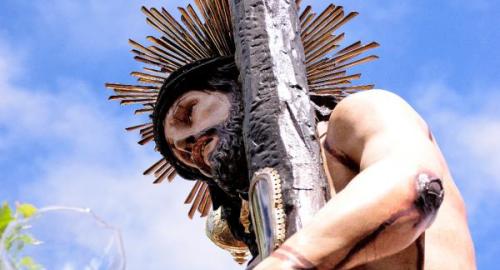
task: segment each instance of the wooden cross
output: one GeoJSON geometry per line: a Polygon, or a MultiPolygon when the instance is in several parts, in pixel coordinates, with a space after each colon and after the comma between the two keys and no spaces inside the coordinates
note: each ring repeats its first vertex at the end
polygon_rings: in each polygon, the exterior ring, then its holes
{"type": "Polygon", "coordinates": [[[244,99],[244,140],[251,182],[250,197],[250,205],[260,253],[262,259],[269,255],[284,239],[289,237],[302,228],[308,221],[329,199],[329,191],[321,160],[319,139],[316,133],[315,113],[308,94],[309,92],[304,63],[305,59],[303,45],[301,40],[296,1],[278,0],[231,0],[236,48],[236,62],[239,67],[244,99]],[[277,186],[280,194],[272,193],[277,186]],[[279,216],[284,212],[284,217],[279,216]]]}

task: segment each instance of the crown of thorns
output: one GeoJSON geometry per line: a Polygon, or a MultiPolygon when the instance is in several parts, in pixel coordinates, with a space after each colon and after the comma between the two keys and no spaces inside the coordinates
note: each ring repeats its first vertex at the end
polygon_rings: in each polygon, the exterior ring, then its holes
{"type": "MultiPolygon", "coordinates": [[[[170,95],[171,87],[166,87],[169,83],[186,74],[198,63],[206,63],[212,59],[234,56],[235,49],[230,8],[228,0],[194,0],[198,11],[191,5],[178,8],[181,14],[180,23],[164,8],[159,9],[142,7],[142,12],[147,16],[146,22],[161,33],[160,37],[148,36],[147,39],[151,44],[147,47],[133,40],[129,40],[135,60],[146,64],[141,71],[135,71],[130,74],[138,79],[138,85],[107,83],[106,87],[112,89],[116,93],[108,98],[112,100],[119,100],[122,105],[139,104],[140,108],[135,110],[135,114],[148,114],[152,117],[159,106],[160,96],[170,95]]],[[[375,85],[352,85],[352,81],[361,78],[361,73],[350,74],[346,71],[351,67],[377,59],[375,55],[360,57],[363,53],[379,46],[375,41],[365,45],[359,41],[342,48],[340,44],[345,37],[344,33],[337,34],[339,28],[358,15],[357,12],[344,13],[343,7],[331,4],[318,15],[309,5],[301,11],[299,0],[295,3],[300,11],[300,33],[304,48],[306,72],[311,99],[320,115],[328,116],[332,108],[332,100],[336,102],[354,92],[372,89],[375,85]]],[[[198,210],[202,217],[207,215],[212,204],[207,183],[197,180],[184,203],[192,205],[188,214],[191,219],[198,210]]],[[[167,179],[170,183],[178,175],[171,161],[163,157],[144,172],[145,175],[154,175],[156,185],[167,179]]],[[[141,138],[139,144],[144,145],[155,140],[155,124],[151,121],[146,123],[126,128],[127,131],[139,131],[141,138]]]]}

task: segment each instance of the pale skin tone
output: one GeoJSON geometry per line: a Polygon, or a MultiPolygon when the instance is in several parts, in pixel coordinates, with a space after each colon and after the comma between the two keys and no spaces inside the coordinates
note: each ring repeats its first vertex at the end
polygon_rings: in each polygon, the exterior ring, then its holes
{"type": "Polygon", "coordinates": [[[180,97],[172,106],[169,110],[164,121],[165,133],[170,135],[165,138],[170,143],[175,156],[185,164],[189,166],[197,169],[206,176],[210,177],[209,166],[209,157],[217,145],[217,134],[211,133],[201,135],[201,133],[224,122],[228,118],[230,107],[229,96],[220,92],[197,90],[193,90],[180,97]]]}
{"type": "Polygon", "coordinates": [[[475,269],[474,250],[467,224],[465,208],[460,194],[454,183],[442,154],[427,125],[415,111],[402,99],[391,93],[377,90],[352,95],[338,104],[326,126],[319,125],[319,134],[326,133],[322,138],[324,165],[332,187],[332,198],[322,210],[304,228],[289,239],[268,258],[254,269],[470,269],[475,269]],[[418,184],[424,182],[442,187],[445,195],[443,202],[431,211],[424,211],[420,204],[416,203],[422,194],[418,184]]]}

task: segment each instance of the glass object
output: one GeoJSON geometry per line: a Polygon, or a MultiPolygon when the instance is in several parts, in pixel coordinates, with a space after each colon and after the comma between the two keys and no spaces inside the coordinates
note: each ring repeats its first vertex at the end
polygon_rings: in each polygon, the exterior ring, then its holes
{"type": "Polygon", "coordinates": [[[49,207],[40,209],[30,218],[19,218],[9,224],[4,233],[0,242],[1,262],[0,270],[125,270],[125,256],[122,241],[119,230],[109,225],[88,209],[61,207],[49,207]]]}

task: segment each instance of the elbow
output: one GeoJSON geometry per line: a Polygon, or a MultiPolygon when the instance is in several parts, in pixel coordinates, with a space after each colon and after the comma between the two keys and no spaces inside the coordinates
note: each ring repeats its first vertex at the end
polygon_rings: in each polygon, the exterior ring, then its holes
{"type": "Polygon", "coordinates": [[[411,244],[432,224],[443,201],[444,197],[444,192],[442,180],[431,173],[427,172],[413,173],[411,177],[408,175],[410,190],[398,190],[395,196],[402,195],[401,200],[397,202],[396,211],[389,217],[382,221],[380,225],[372,230],[367,234],[349,250],[348,254],[332,269],[350,269],[363,264],[395,254],[406,248],[411,244]]]}
{"type": "Polygon", "coordinates": [[[427,172],[421,172],[417,174],[414,180],[416,185],[415,192],[416,190],[414,205],[419,213],[421,218],[422,224],[426,229],[430,226],[434,220],[441,205],[444,199],[444,190],[442,180],[438,177],[431,173],[427,172]]]}
{"type": "MultiPolygon", "coordinates": [[[[404,184],[406,191],[399,189],[399,195],[393,195],[401,200],[394,200],[395,206],[393,214],[388,220],[390,225],[403,224],[407,224],[409,229],[413,239],[417,238],[424,230],[431,226],[436,217],[444,199],[445,194],[442,179],[430,170],[414,170],[409,172],[405,178],[407,182],[404,184]]],[[[398,189],[392,191],[398,193],[398,189]]]]}

